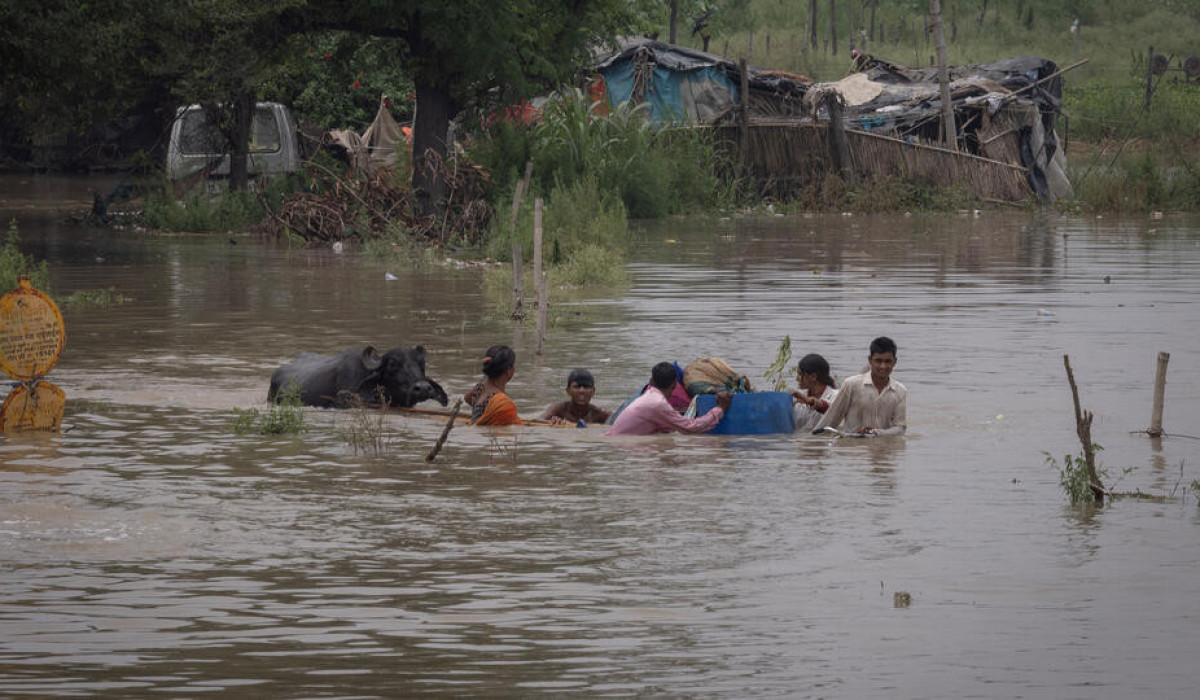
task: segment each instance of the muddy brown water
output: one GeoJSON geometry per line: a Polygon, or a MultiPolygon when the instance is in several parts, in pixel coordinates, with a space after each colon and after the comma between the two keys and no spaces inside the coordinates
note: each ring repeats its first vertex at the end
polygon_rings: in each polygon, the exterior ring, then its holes
{"type": "Polygon", "coordinates": [[[639,227],[629,289],[556,307],[544,357],[533,357],[533,331],[503,321],[476,268],[393,269],[327,250],[290,250],[243,236],[160,236],[63,226],[61,209],[89,199],[90,179],[1,177],[3,219],[19,216],[23,249],[50,260],[54,295],[114,286],[134,300],[122,306],[66,312],[67,347],[51,378],[68,396],[62,435],[0,438],[0,695],[391,697],[426,695],[1180,698],[1194,698],[1200,630],[1200,510],[1187,487],[1199,474],[1200,372],[1192,357],[1200,314],[1200,220],[1185,217],[1067,218],[1023,212],[930,216],[737,217],[659,222],[639,227]],[[598,403],[612,407],[636,389],[658,360],[718,354],[760,382],[785,333],[798,353],[822,352],[841,378],[859,371],[873,336],[890,334],[901,347],[896,377],[910,388],[908,437],[857,442],[808,436],[605,438],[591,430],[455,431],[435,463],[422,459],[442,426],[416,417],[387,418],[384,455],[358,455],[340,436],[349,414],[313,410],[308,433],[287,437],[237,436],[228,428],[234,409],[263,408],[270,371],[303,350],[331,352],[357,343],[426,345],[430,372],[454,395],[470,388],[487,345],[508,342],[519,356],[511,394],[526,415],[559,398],[569,369],[587,366],[598,376],[598,403]],[[1133,467],[1116,488],[1175,495],[1166,503],[1124,500],[1089,515],[1070,509],[1045,456],[1079,452],[1061,357],[1069,353],[1111,477],[1133,467]],[[1156,353],[1171,352],[1163,440],[1134,433],[1149,426],[1156,353]],[[897,592],[911,594],[909,608],[893,607],[897,592]]]}

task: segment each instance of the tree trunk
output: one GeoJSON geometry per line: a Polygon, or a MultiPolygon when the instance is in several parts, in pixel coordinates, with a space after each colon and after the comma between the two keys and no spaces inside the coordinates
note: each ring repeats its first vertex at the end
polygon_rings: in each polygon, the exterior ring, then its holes
{"type": "Polygon", "coordinates": [[[252,122],[256,107],[256,95],[253,91],[243,90],[236,97],[233,106],[233,126],[230,153],[230,191],[245,191],[248,187],[248,164],[249,144],[252,122]]]}
{"type": "Polygon", "coordinates": [[[811,48],[815,52],[818,46],[817,12],[818,4],[818,0],[809,0],[808,25],[809,34],[808,38],[811,48]]]}
{"type": "Polygon", "coordinates": [[[670,8],[669,21],[669,43],[673,45],[676,44],[677,30],[678,4],[678,0],[670,0],[669,4],[670,8]]]}
{"type": "Polygon", "coordinates": [[[442,212],[445,187],[443,166],[448,146],[446,140],[450,122],[455,110],[449,94],[441,87],[415,81],[416,109],[413,131],[413,161],[411,185],[417,198],[420,213],[425,216],[436,216],[442,212]]]}
{"type": "Polygon", "coordinates": [[[836,0],[830,0],[830,9],[829,32],[831,44],[831,55],[837,55],[836,0]]]}
{"type": "Polygon", "coordinates": [[[981,8],[976,21],[976,25],[977,31],[981,29],[984,23],[988,7],[988,0],[982,0],[981,4],[981,8]]]}

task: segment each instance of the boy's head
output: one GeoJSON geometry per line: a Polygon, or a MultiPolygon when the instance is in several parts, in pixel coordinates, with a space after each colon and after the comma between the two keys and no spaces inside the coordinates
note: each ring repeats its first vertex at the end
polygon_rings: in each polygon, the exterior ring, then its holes
{"type": "Polygon", "coordinates": [[[665,394],[670,394],[677,380],[677,373],[673,364],[668,362],[661,362],[652,367],[651,385],[663,392],[665,394]]]}
{"type": "Polygon", "coordinates": [[[595,393],[595,383],[593,375],[587,369],[576,369],[569,373],[566,391],[572,403],[580,405],[588,405],[595,393]]]}
{"type": "Polygon", "coordinates": [[[869,361],[872,378],[881,382],[886,382],[893,370],[897,361],[897,348],[895,342],[887,337],[878,337],[871,342],[869,350],[869,361]]]}

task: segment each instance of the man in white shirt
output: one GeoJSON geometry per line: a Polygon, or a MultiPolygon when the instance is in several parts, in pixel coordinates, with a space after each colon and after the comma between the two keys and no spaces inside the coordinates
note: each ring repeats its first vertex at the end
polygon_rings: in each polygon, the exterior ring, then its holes
{"type": "Polygon", "coordinates": [[[838,395],[813,432],[818,433],[829,427],[836,428],[844,422],[848,432],[871,435],[903,435],[906,430],[906,408],[907,388],[890,377],[897,361],[897,350],[895,342],[887,337],[878,337],[869,345],[869,372],[847,378],[843,383],[838,395]]]}

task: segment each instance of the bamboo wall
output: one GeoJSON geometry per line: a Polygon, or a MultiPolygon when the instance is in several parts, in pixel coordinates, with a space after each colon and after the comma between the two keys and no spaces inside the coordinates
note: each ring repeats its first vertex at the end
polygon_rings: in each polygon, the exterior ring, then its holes
{"type": "MultiPolygon", "coordinates": [[[[854,178],[861,180],[892,177],[919,184],[964,188],[980,199],[1020,203],[1034,196],[1027,182],[1025,168],[1019,165],[1020,141],[1015,122],[993,123],[988,137],[996,136],[984,152],[1004,159],[996,160],[926,145],[908,143],[902,140],[869,132],[847,130],[846,134],[854,178]]],[[[758,121],[748,126],[748,151],[744,160],[739,148],[738,128],[734,126],[715,126],[717,148],[733,163],[742,165],[742,172],[757,182],[762,194],[784,200],[793,198],[800,191],[815,185],[835,171],[829,149],[825,123],[758,121]]]]}

